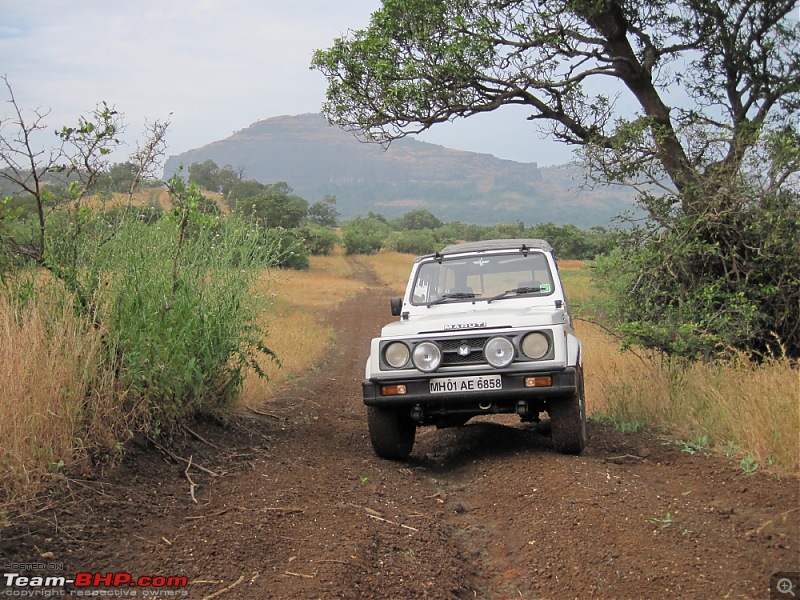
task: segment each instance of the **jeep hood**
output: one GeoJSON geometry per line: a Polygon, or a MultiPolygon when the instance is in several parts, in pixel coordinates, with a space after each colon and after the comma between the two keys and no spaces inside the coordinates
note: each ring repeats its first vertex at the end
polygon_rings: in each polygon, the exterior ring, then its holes
{"type": "Polygon", "coordinates": [[[464,309],[456,309],[454,304],[450,304],[425,308],[411,315],[406,319],[390,323],[383,327],[381,337],[405,337],[426,334],[456,334],[463,331],[502,328],[524,328],[563,324],[569,322],[565,309],[556,309],[554,305],[500,308],[501,299],[490,305],[485,302],[464,303],[464,309]]]}

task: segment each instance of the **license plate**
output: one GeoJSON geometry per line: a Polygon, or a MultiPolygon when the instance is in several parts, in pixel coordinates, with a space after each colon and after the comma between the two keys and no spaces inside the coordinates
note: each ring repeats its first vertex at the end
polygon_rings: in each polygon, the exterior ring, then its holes
{"type": "Polygon", "coordinates": [[[481,392],[502,389],[502,379],[500,375],[491,375],[487,376],[476,376],[445,378],[439,378],[430,380],[430,394],[445,393],[481,392]]]}

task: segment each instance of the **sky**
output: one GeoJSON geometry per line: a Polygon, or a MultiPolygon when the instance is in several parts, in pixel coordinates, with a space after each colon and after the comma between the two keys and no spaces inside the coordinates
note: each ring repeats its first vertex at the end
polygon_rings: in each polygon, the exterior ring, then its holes
{"type": "MultiPolygon", "coordinates": [[[[145,130],[145,121],[170,119],[167,155],[174,155],[225,138],[255,122],[277,116],[320,112],[327,84],[322,73],[309,68],[313,50],[329,47],[334,39],[368,24],[371,13],[380,6],[380,0],[137,0],[68,0],[0,0],[0,75],[6,75],[21,108],[50,110],[45,124],[55,129],[75,124],[79,115],[89,115],[102,100],[125,115],[127,151],[118,161],[123,162],[145,130]]],[[[567,163],[573,155],[566,145],[541,138],[521,107],[505,107],[490,113],[435,126],[417,139],[467,151],[480,152],[522,162],[536,162],[541,166],[567,163]]],[[[0,118],[11,117],[8,90],[0,86],[0,118]]]]}

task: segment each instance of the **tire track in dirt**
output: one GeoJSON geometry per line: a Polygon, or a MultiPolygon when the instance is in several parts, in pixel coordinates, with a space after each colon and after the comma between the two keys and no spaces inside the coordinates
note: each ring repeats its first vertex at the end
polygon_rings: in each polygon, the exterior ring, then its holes
{"type": "Polygon", "coordinates": [[[411,460],[403,464],[375,458],[368,437],[360,387],[369,341],[389,318],[388,288],[376,283],[367,268],[356,264],[358,276],[370,283],[369,289],[330,314],[338,339],[320,368],[286,387],[256,415],[234,417],[225,429],[209,422],[194,428],[205,441],[190,438],[174,452],[219,474],[192,472],[198,505],[190,501],[184,463],[177,462],[144,442],[135,447],[124,464],[104,479],[72,484],[70,497],[56,508],[33,515],[2,532],[0,551],[5,562],[31,562],[45,555],[50,562],[64,562],[67,575],[79,571],[127,571],[137,575],[187,575],[190,598],[205,598],[224,589],[223,598],[650,598],[769,597],[769,577],[775,571],[799,571],[798,482],[758,473],[747,477],[727,459],[686,455],[649,433],[622,435],[591,422],[587,452],[577,457],[556,454],[543,426],[518,425],[512,417],[496,417],[456,430],[421,429],[411,460]]]}

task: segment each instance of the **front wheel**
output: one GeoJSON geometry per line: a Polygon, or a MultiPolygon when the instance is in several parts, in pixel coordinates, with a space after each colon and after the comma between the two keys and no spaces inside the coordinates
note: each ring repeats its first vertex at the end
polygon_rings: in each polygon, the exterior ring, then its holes
{"type": "Polygon", "coordinates": [[[565,398],[550,400],[548,407],[548,412],[550,416],[553,442],[555,449],[562,454],[579,454],[584,450],[586,443],[586,411],[582,368],[576,375],[576,391],[571,395],[565,398]]]}
{"type": "Polygon", "coordinates": [[[382,458],[394,460],[405,460],[411,452],[415,440],[416,426],[411,417],[410,410],[391,407],[368,406],[367,409],[370,438],[375,453],[382,458]]]}

